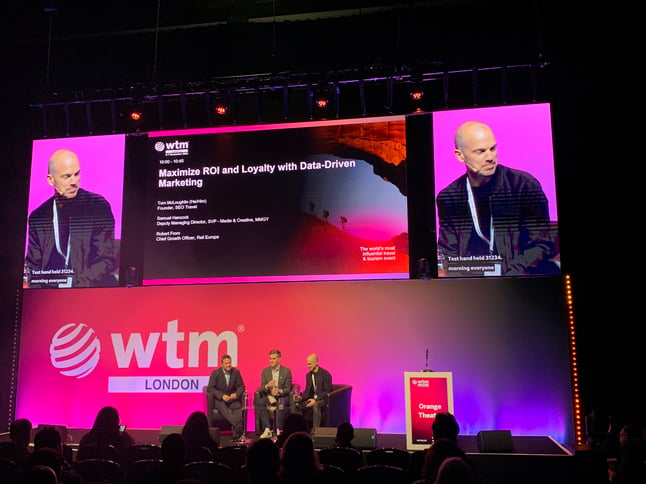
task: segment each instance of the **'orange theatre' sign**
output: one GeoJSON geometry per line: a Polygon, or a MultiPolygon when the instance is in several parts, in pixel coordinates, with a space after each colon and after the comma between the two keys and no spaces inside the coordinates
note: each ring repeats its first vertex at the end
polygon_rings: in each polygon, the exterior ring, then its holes
{"type": "Polygon", "coordinates": [[[423,371],[421,372],[405,372],[406,414],[406,442],[408,450],[422,450],[431,446],[433,435],[431,427],[437,413],[444,412],[453,413],[453,399],[452,372],[437,372],[423,371]]]}

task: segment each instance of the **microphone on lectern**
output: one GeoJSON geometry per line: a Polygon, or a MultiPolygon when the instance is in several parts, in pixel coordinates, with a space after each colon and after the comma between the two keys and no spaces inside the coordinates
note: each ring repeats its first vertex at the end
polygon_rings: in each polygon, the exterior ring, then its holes
{"type": "Polygon", "coordinates": [[[428,348],[426,349],[425,362],[425,366],[424,370],[421,371],[425,372],[431,372],[434,370],[429,369],[428,364],[428,348]]]}

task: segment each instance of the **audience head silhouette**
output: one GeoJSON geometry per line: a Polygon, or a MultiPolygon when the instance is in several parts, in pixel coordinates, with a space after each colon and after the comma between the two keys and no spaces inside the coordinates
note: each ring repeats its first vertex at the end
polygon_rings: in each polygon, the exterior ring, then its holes
{"type": "Polygon", "coordinates": [[[209,448],[213,453],[219,446],[219,442],[214,439],[210,433],[208,419],[206,413],[202,411],[195,411],[189,415],[182,429],[181,434],[184,438],[187,446],[203,446],[209,448]]]}
{"type": "Polygon", "coordinates": [[[441,412],[436,414],[435,419],[432,424],[432,429],[434,440],[445,438],[453,440],[457,442],[460,428],[458,423],[454,415],[448,412],[441,412]]]}
{"type": "Polygon", "coordinates": [[[434,482],[434,484],[471,484],[476,483],[471,469],[466,460],[460,457],[447,457],[442,463],[439,468],[437,477],[434,482]]]}
{"type": "Polygon", "coordinates": [[[341,423],[337,428],[335,442],[337,446],[352,447],[352,441],[354,438],[354,428],[351,423],[346,421],[341,423]]]}
{"type": "Polygon", "coordinates": [[[29,446],[31,439],[32,423],[27,419],[22,418],[14,421],[10,424],[9,433],[10,442],[0,442],[0,457],[11,460],[20,467],[27,463],[30,456],[30,451],[29,446]]]}
{"type": "Polygon", "coordinates": [[[646,482],[646,440],[639,425],[627,424],[621,428],[619,435],[619,442],[620,450],[618,459],[614,470],[609,469],[609,477],[611,482],[615,483],[628,484],[637,483],[641,484],[646,482]]]}
{"type": "Polygon", "coordinates": [[[31,432],[33,427],[31,421],[25,418],[21,418],[16,420],[12,422],[10,426],[9,433],[10,439],[13,444],[17,446],[27,448],[31,440],[31,432]]]}
{"type": "Polygon", "coordinates": [[[126,448],[134,444],[134,441],[130,435],[125,432],[120,431],[120,418],[118,410],[111,406],[105,406],[99,410],[92,427],[89,432],[82,437],[79,443],[79,449],[83,446],[92,444],[102,446],[112,445],[120,452],[126,448]]]}
{"type": "Polygon", "coordinates": [[[280,451],[276,444],[269,438],[261,438],[252,443],[249,447],[246,454],[246,464],[250,481],[251,483],[262,482],[276,482],[280,466],[280,451]]]}
{"type": "Polygon", "coordinates": [[[278,437],[276,444],[281,449],[288,437],[294,433],[298,432],[302,432],[309,433],[309,428],[307,422],[302,414],[298,413],[289,413],[285,419],[284,424],[284,430],[278,437]]]}
{"type": "Polygon", "coordinates": [[[288,437],[281,450],[281,464],[280,475],[284,482],[304,484],[318,481],[322,469],[316,452],[313,441],[309,433],[305,432],[295,432],[288,437]]]}
{"type": "Polygon", "coordinates": [[[626,444],[629,441],[633,439],[639,439],[643,438],[642,432],[638,425],[632,424],[625,424],[621,429],[619,435],[619,441],[622,446],[626,444]]]}
{"type": "Polygon", "coordinates": [[[115,407],[105,406],[99,410],[91,430],[103,433],[118,433],[119,431],[120,419],[118,411],[115,407]]]}
{"type": "Polygon", "coordinates": [[[64,466],[64,459],[61,453],[51,447],[41,447],[34,450],[30,460],[31,465],[40,465],[49,467],[53,470],[59,480],[61,479],[64,466]]]}
{"type": "Polygon", "coordinates": [[[45,427],[40,430],[35,434],[34,439],[34,449],[37,449],[45,447],[54,449],[60,451],[62,450],[62,443],[61,436],[59,432],[56,428],[52,427],[45,427]]]}
{"type": "Polygon", "coordinates": [[[166,467],[173,468],[179,468],[183,466],[185,460],[186,450],[186,442],[181,433],[171,433],[164,438],[161,445],[161,453],[162,459],[166,467]]]}
{"type": "Polygon", "coordinates": [[[466,454],[462,448],[454,440],[447,438],[441,438],[434,441],[434,443],[426,450],[422,470],[422,476],[429,482],[434,482],[434,481],[438,474],[439,469],[443,461],[450,457],[459,457],[466,461],[466,454]]]}

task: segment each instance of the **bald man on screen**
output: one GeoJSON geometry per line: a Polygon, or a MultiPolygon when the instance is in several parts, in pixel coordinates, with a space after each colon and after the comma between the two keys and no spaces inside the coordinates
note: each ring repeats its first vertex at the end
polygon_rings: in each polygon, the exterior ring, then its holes
{"type": "Polygon", "coordinates": [[[495,268],[495,273],[484,275],[558,274],[561,268],[551,260],[556,256],[553,230],[551,226],[547,198],[538,180],[530,173],[498,164],[498,143],[492,129],[480,121],[467,121],[458,127],[454,137],[455,146],[454,157],[465,166],[465,173],[438,193],[437,200],[439,227],[438,248],[449,270],[454,262],[455,275],[459,275],[459,266],[464,268],[490,265],[495,268]]]}

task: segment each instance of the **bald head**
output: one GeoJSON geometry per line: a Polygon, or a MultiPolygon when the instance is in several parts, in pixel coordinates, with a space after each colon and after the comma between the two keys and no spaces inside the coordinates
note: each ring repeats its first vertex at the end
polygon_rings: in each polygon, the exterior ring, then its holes
{"type": "Polygon", "coordinates": [[[310,371],[317,371],[318,367],[318,356],[315,354],[311,354],[307,356],[306,360],[307,366],[310,371]]]}
{"type": "Polygon", "coordinates": [[[491,128],[487,125],[478,121],[468,121],[460,125],[456,131],[454,139],[455,147],[454,154],[457,160],[465,164],[468,177],[472,186],[479,186],[489,182],[494,174],[498,163],[497,141],[491,128]]]}
{"type": "Polygon", "coordinates": [[[54,189],[58,195],[67,198],[73,198],[77,195],[80,184],[80,164],[77,155],[72,151],[65,149],[60,149],[53,153],[48,162],[48,171],[47,178],[48,182],[54,189]]]}
{"type": "Polygon", "coordinates": [[[463,151],[465,150],[469,143],[487,136],[493,136],[493,132],[489,126],[479,121],[467,121],[457,128],[454,138],[455,149],[463,151]]]}

